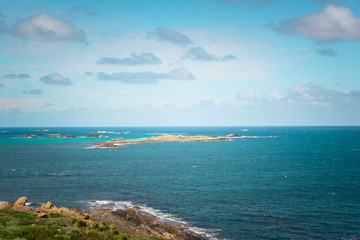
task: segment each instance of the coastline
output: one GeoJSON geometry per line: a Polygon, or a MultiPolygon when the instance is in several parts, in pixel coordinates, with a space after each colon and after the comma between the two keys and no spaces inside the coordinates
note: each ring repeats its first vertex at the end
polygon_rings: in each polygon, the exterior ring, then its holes
{"type": "MultiPolygon", "coordinates": [[[[123,209],[114,209],[112,205],[110,204],[104,206],[100,205],[93,208],[83,210],[75,208],[58,207],[49,202],[38,208],[34,208],[28,207],[27,201],[27,197],[21,197],[14,203],[0,201],[0,210],[20,212],[27,213],[36,218],[39,219],[50,219],[55,216],[59,217],[60,216],[74,222],[81,221],[86,229],[79,229],[85,233],[83,234],[96,230],[94,226],[102,225],[110,229],[112,233],[116,233],[114,239],[150,239],[149,236],[154,238],[180,240],[209,240],[210,238],[191,231],[188,227],[183,224],[165,221],[139,207],[126,207],[123,209]],[[128,236],[125,238],[115,238],[118,236],[128,236]]],[[[31,226],[35,229],[37,226],[38,220],[35,220],[31,226]]]]}

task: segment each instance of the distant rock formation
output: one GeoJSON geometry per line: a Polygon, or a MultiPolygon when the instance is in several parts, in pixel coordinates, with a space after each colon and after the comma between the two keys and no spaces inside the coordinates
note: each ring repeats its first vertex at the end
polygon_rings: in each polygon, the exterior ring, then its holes
{"type": "Polygon", "coordinates": [[[160,142],[181,142],[202,141],[229,141],[229,139],[217,137],[215,136],[203,136],[201,135],[195,136],[173,135],[165,135],[161,136],[157,136],[146,138],[132,139],[124,140],[123,138],[113,139],[109,141],[94,143],[97,147],[101,148],[118,147],[122,147],[126,144],[139,143],[160,142]]]}
{"type": "Polygon", "coordinates": [[[233,134],[229,134],[225,136],[228,138],[237,137],[242,137],[242,135],[233,134]]]}

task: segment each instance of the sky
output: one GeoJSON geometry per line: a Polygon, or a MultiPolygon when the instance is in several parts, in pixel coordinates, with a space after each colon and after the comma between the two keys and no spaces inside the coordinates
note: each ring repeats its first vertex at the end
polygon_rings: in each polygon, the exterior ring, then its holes
{"type": "Polygon", "coordinates": [[[95,126],[299,126],[360,125],[360,0],[303,0],[299,1],[279,0],[93,0],[0,0],[0,127],[95,126]]]}

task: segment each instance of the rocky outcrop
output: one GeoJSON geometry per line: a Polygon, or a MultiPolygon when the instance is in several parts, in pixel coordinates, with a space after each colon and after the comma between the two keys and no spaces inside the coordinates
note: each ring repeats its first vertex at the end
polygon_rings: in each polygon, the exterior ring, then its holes
{"type": "Polygon", "coordinates": [[[111,230],[129,234],[135,234],[146,235],[164,239],[183,240],[207,240],[207,238],[199,235],[189,230],[187,230],[182,226],[178,224],[172,224],[162,221],[157,217],[149,213],[131,208],[127,208],[124,210],[118,210],[114,211],[107,209],[98,209],[91,212],[88,210],[82,210],[73,208],[69,209],[64,207],[58,207],[49,202],[42,205],[40,210],[30,209],[24,206],[28,198],[24,197],[21,197],[13,204],[7,202],[0,205],[0,209],[11,208],[17,211],[21,211],[25,208],[33,213],[37,214],[37,218],[51,218],[53,214],[61,214],[66,217],[83,221],[90,228],[94,227],[107,228],[111,230]]]}

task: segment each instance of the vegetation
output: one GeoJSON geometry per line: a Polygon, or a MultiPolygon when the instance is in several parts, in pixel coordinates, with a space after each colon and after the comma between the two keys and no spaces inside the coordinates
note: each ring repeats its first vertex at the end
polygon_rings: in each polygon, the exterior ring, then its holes
{"type": "Polygon", "coordinates": [[[86,221],[66,217],[61,214],[50,214],[50,218],[38,218],[36,214],[32,211],[28,212],[20,212],[10,209],[5,209],[0,211],[0,239],[33,240],[48,240],[52,239],[59,240],[105,240],[160,240],[157,238],[139,235],[131,235],[124,233],[120,233],[114,225],[108,226],[103,222],[91,224],[90,227],[86,221]]]}

